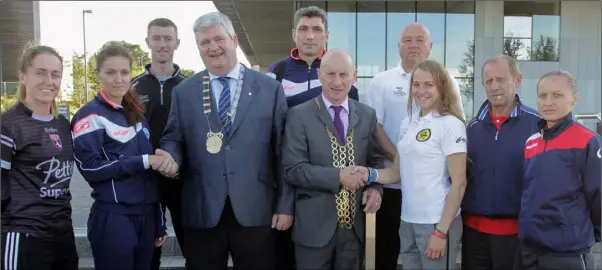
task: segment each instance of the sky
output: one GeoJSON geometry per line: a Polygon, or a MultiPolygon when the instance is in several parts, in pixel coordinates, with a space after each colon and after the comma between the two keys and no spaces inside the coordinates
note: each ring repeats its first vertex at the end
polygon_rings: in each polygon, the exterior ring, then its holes
{"type": "MultiPolygon", "coordinates": [[[[148,51],[145,41],[148,23],[155,18],[163,17],[172,20],[178,27],[180,46],[174,56],[174,62],[183,68],[198,71],[204,69],[194,38],[192,27],[197,18],[206,13],[217,11],[212,1],[80,1],[40,1],[40,12],[41,44],[56,48],[65,59],[72,59],[73,53],[83,54],[83,28],[82,11],[90,9],[93,13],[85,15],[86,27],[86,49],[88,57],[99,50],[106,41],[126,41],[133,44],[139,44],[143,50],[148,51]]],[[[63,89],[69,91],[71,87],[71,68],[65,68],[63,76],[63,89]]],[[[249,67],[249,63],[239,47],[238,52],[238,60],[249,67]]]]}

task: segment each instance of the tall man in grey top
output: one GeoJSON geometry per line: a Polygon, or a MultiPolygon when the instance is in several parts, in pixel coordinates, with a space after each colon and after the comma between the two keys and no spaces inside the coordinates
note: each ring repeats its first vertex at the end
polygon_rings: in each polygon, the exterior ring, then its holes
{"type": "Polygon", "coordinates": [[[373,213],[378,210],[382,197],[382,186],[373,184],[365,187],[360,181],[362,176],[350,174],[356,165],[361,166],[367,164],[382,167],[383,158],[379,152],[376,140],[376,117],[374,109],[349,98],[348,93],[357,75],[351,56],[343,50],[333,49],[326,53],[322,60],[318,74],[323,90],[321,95],[291,109],[286,126],[283,154],[283,162],[287,181],[296,188],[296,220],[293,229],[297,270],[336,269],[360,270],[363,266],[365,239],[365,212],[373,213]]]}
{"type": "Polygon", "coordinates": [[[203,62],[207,69],[194,75],[177,86],[173,92],[171,109],[161,148],[170,153],[182,170],[179,174],[184,182],[182,201],[182,220],[186,235],[187,269],[226,269],[229,252],[237,269],[274,269],[274,229],[285,230],[292,226],[294,203],[294,193],[284,181],[281,172],[281,144],[287,110],[286,102],[282,87],[278,82],[239,63],[236,58],[237,38],[230,19],[222,13],[214,12],[198,17],[193,28],[198,48],[203,62]]]}

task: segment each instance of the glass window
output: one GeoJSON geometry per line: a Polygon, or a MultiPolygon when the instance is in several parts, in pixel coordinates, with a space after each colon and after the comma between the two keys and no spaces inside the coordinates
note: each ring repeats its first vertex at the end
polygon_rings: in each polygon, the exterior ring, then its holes
{"type": "Polygon", "coordinates": [[[423,23],[430,31],[432,43],[433,43],[431,53],[429,59],[437,61],[444,65],[445,61],[444,55],[445,47],[445,1],[420,1],[416,3],[417,11],[417,21],[423,23]]]}
{"type": "Polygon", "coordinates": [[[386,21],[385,2],[369,1],[358,2],[357,25],[357,62],[358,76],[362,77],[367,76],[371,77],[385,70],[385,63],[386,57],[385,53],[386,45],[386,36],[385,27],[386,21]]]}
{"type": "Polygon", "coordinates": [[[316,6],[324,10],[326,9],[326,2],[324,1],[299,1],[298,7],[300,8],[312,6],[316,6]]]}
{"type": "Polygon", "coordinates": [[[387,10],[386,27],[387,31],[386,42],[386,53],[387,69],[395,67],[398,65],[400,60],[398,43],[400,38],[402,29],[409,23],[415,22],[416,18],[415,9],[415,2],[399,2],[395,1],[393,2],[387,2],[387,10]]]}
{"type": "Polygon", "coordinates": [[[474,55],[474,12],[475,2],[469,1],[460,2],[451,1],[446,4],[447,13],[446,17],[445,50],[445,65],[452,77],[473,77],[474,55]]]}
{"type": "Polygon", "coordinates": [[[327,48],[342,48],[347,49],[357,63],[356,54],[356,2],[327,2],[327,10],[329,38],[327,44],[327,48]]]}
{"type": "Polygon", "coordinates": [[[474,102],[474,77],[462,77],[460,78],[455,78],[459,85],[461,94],[462,96],[462,100],[464,111],[466,118],[465,120],[468,121],[473,118],[474,102]]]}
{"type": "Polygon", "coordinates": [[[504,1],[504,53],[520,60],[547,61],[559,61],[560,14],[560,1],[523,1],[519,2],[509,1],[504,1]]]}
{"type": "Polygon", "coordinates": [[[364,77],[362,78],[358,78],[356,82],[354,84],[358,89],[359,97],[359,101],[363,103],[366,103],[366,98],[365,96],[368,90],[370,83],[372,79],[371,77],[364,77]]]}

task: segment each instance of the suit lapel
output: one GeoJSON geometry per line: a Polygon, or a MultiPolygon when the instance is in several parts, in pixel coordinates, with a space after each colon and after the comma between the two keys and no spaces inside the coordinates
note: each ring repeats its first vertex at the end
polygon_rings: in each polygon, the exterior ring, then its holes
{"type": "Polygon", "coordinates": [[[348,100],[349,106],[349,120],[348,133],[354,129],[358,122],[357,108],[357,104],[351,99],[348,100]]]}
{"type": "Polygon", "coordinates": [[[336,134],[336,128],[335,128],[333,120],[321,97],[321,95],[319,95],[319,96],[315,98],[316,102],[315,101],[316,115],[320,121],[321,120],[332,134],[336,137],[338,142],[342,143],[336,134]]]}
{"type": "Polygon", "coordinates": [[[239,98],[238,104],[230,132],[229,137],[232,138],[240,126],[252,102],[253,97],[256,96],[256,92],[258,88],[255,77],[248,68],[244,67],[245,71],[241,92],[239,98]]]}

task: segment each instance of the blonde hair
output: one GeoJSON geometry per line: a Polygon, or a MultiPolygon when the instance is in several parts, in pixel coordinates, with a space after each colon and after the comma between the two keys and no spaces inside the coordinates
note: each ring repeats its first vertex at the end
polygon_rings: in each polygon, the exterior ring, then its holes
{"type": "MultiPolygon", "coordinates": [[[[60,55],[55,49],[48,46],[38,45],[28,45],[25,49],[21,57],[19,67],[19,71],[21,74],[25,74],[28,68],[32,66],[34,60],[37,56],[45,53],[50,54],[56,57],[60,60],[61,64],[63,63],[63,59],[60,55]]],[[[26,98],[26,88],[24,84],[20,81],[18,87],[18,99],[20,102],[24,102],[26,98]]],[[[57,108],[56,99],[51,103],[50,113],[57,116],[58,112],[57,108]]]]}
{"type": "Polygon", "coordinates": [[[420,69],[423,71],[428,72],[432,75],[434,82],[439,94],[439,99],[436,105],[436,109],[440,115],[452,115],[464,122],[461,111],[458,105],[457,101],[459,97],[454,92],[451,79],[446,69],[439,63],[433,60],[424,60],[417,65],[412,71],[410,83],[410,95],[408,95],[408,115],[412,116],[413,104],[413,82],[416,70],[420,69]]]}

